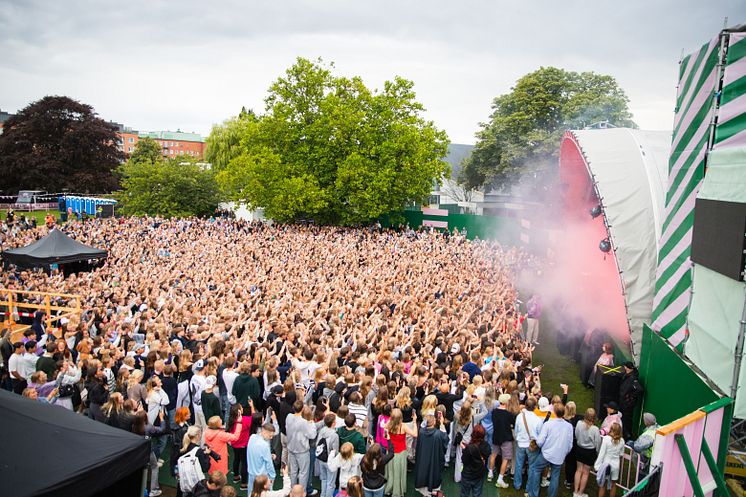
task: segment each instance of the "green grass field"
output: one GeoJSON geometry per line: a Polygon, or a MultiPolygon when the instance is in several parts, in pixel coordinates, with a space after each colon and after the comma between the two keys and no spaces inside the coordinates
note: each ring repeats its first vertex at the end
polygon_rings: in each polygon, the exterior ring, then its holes
{"type": "MultiPolygon", "coordinates": [[[[43,210],[39,211],[33,211],[29,212],[16,210],[15,214],[17,221],[20,217],[25,215],[26,219],[36,218],[37,222],[37,225],[43,225],[47,214],[47,212],[43,210]]],[[[0,209],[0,221],[5,222],[7,215],[7,210],[4,209],[0,209]]],[[[54,219],[59,219],[60,215],[59,211],[57,209],[48,211],[56,218],[54,219]]]]}

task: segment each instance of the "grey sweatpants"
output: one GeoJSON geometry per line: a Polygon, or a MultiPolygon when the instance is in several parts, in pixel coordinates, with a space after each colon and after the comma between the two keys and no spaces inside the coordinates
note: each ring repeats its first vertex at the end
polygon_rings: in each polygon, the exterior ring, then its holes
{"type": "Polygon", "coordinates": [[[307,484],[310,472],[310,455],[308,451],[301,453],[288,452],[288,459],[289,475],[291,479],[291,483],[294,485],[298,484],[305,488],[307,484]]]}

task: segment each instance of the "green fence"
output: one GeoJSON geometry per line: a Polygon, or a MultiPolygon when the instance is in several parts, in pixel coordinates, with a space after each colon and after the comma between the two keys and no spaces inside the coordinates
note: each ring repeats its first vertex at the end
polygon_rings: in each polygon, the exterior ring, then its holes
{"type": "Polygon", "coordinates": [[[457,228],[461,232],[466,229],[468,239],[496,240],[507,246],[518,246],[522,245],[520,237],[521,231],[520,220],[512,218],[453,213],[450,208],[448,216],[438,216],[424,215],[421,210],[407,210],[399,213],[382,216],[380,221],[385,228],[407,223],[413,229],[419,228],[425,220],[438,221],[447,221],[450,232],[457,228]]]}
{"type": "Polygon", "coordinates": [[[659,424],[664,425],[695,411],[701,407],[721,398],[721,394],[717,392],[717,387],[708,383],[703,375],[698,374],[695,366],[687,361],[660,335],[644,325],[639,369],[641,381],[645,389],[641,412],[650,412],[655,414],[659,424]]]}

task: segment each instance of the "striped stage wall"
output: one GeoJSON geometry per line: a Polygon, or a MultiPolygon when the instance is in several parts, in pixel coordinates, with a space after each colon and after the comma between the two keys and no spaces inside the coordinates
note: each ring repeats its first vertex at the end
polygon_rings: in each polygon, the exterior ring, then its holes
{"type": "Polygon", "coordinates": [[[666,200],[666,217],[662,228],[652,317],[654,329],[659,332],[675,346],[681,344],[686,337],[686,324],[692,283],[690,253],[695,199],[705,173],[705,160],[710,138],[714,105],[713,100],[717,83],[720,40],[718,35],[699,49],[681,60],[671,152],[669,163],[669,182],[666,200]]]}

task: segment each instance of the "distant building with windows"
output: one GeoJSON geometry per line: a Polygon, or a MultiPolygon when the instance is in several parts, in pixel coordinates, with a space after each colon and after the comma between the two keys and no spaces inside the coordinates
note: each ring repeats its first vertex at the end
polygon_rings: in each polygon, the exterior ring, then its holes
{"type": "Polygon", "coordinates": [[[200,159],[204,157],[205,141],[202,136],[196,133],[186,133],[179,130],[175,132],[169,131],[163,131],[141,132],[117,123],[113,123],[118,127],[118,133],[119,139],[118,143],[119,149],[128,155],[134,152],[136,144],[141,139],[146,138],[150,138],[156,141],[161,147],[163,156],[170,157],[185,155],[200,159]]]}

